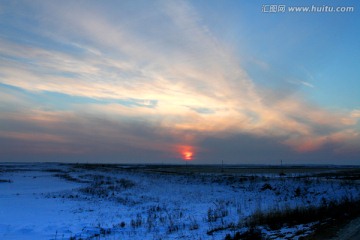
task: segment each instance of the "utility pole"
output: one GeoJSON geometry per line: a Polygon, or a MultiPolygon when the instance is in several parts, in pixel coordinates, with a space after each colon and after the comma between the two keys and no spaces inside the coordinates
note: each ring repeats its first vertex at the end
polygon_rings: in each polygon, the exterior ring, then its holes
{"type": "Polygon", "coordinates": [[[285,176],[286,175],[283,168],[283,160],[281,160],[280,165],[281,163],[280,168],[280,174],[279,172],[280,177],[285,176]]]}

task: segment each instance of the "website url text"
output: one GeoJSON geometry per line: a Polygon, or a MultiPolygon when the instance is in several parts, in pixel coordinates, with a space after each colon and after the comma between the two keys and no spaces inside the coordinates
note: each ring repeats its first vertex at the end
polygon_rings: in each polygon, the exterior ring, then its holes
{"type": "Polygon", "coordinates": [[[343,13],[354,12],[355,8],[352,6],[329,6],[325,5],[319,6],[311,5],[313,6],[293,6],[279,5],[275,5],[269,4],[271,5],[262,5],[262,7],[261,11],[264,13],[280,13],[291,12],[318,13],[343,13]]]}

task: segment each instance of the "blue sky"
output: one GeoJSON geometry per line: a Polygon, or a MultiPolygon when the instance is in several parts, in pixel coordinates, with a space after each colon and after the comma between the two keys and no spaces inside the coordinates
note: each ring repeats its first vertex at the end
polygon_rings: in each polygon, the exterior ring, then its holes
{"type": "Polygon", "coordinates": [[[195,163],[257,163],[276,164],[281,160],[290,163],[311,163],[360,164],[360,97],[359,90],[360,40],[359,3],[355,1],[249,1],[137,1],[61,1],[1,1],[0,7],[0,151],[3,161],[56,161],[176,163],[191,159],[195,163]],[[310,6],[354,7],[354,12],[288,12],[288,6],[310,6]],[[285,4],[286,12],[262,13],[263,5],[285,4]]]}

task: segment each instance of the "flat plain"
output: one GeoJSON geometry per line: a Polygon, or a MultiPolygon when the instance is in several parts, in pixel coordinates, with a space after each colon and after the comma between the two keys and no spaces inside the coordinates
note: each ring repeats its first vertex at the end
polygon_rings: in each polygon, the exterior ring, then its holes
{"type": "MultiPolygon", "coordinates": [[[[345,223],[360,215],[360,168],[353,166],[303,166],[223,165],[164,165],[94,164],[34,163],[1,163],[0,168],[0,238],[5,239],[310,239],[321,235],[326,226],[333,226],[335,222],[345,223]]],[[[328,233],[327,238],[336,237],[336,231],[328,233]]]]}

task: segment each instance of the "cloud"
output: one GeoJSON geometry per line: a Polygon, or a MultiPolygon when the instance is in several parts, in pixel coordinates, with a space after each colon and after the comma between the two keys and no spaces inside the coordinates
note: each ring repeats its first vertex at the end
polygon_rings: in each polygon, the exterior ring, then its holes
{"type": "Polygon", "coordinates": [[[4,138],[17,139],[17,140],[28,141],[47,142],[52,142],[63,143],[68,141],[64,138],[57,135],[50,134],[36,133],[35,132],[31,133],[18,132],[6,131],[2,131],[1,133],[0,131],[0,136],[4,138]]]}
{"type": "Polygon", "coordinates": [[[312,88],[314,88],[314,84],[313,86],[311,83],[303,81],[299,82],[305,86],[312,88]]]}
{"type": "Polygon", "coordinates": [[[360,117],[360,110],[359,110],[355,109],[357,110],[353,110],[350,115],[352,118],[359,119],[360,117]]]}
{"type": "Polygon", "coordinates": [[[316,87],[314,85],[306,81],[296,80],[288,80],[288,82],[296,85],[301,85],[307,87],[312,88],[316,87]]]}
{"type": "MultiPolygon", "coordinates": [[[[111,14],[113,10],[93,2],[78,2],[66,1],[60,5],[55,3],[38,1],[30,8],[36,12],[38,28],[33,27],[32,32],[47,42],[11,41],[5,38],[0,39],[0,60],[1,83],[33,93],[61,93],[64,97],[69,96],[81,97],[85,99],[83,103],[71,103],[64,112],[57,109],[46,109],[46,104],[35,103],[31,106],[23,102],[30,110],[23,110],[14,115],[7,112],[5,121],[14,121],[27,128],[28,133],[18,132],[12,126],[0,133],[1,137],[27,141],[32,135],[35,141],[59,142],[63,150],[71,144],[77,145],[76,152],[108,151],[119,152],[137,148],[149,151],[168,151],[176,149],[176,145],[199,145],[207,139],[230,138],[235,134],[267,139],[271,138],[300,152],[317,151],[328,143],[347,144],[356,132],[353,128],[359,115],[357,110],[350,113],[331,112],[315,106],[295,95],[286,94],[272,98],[265,95],[263,89],[254,83],[240,64],[237,56],[211,33],[193,7],[186,1],[173,2],[165,1],[146,3],[144,7],[134,6],[130,3],[117,2],[116,14],[111,14]],[[93,98],[101,103],[93,103],[93,98]]],[[[0,103],[9,102],[13,107],[23,96],[18,92],[0,96],[0,103]]],[[[298,80],[297,84],[313,87],[310,83],[298,80]]],[[[28,18],[35,14],[30,12],[28,18]]]]}

